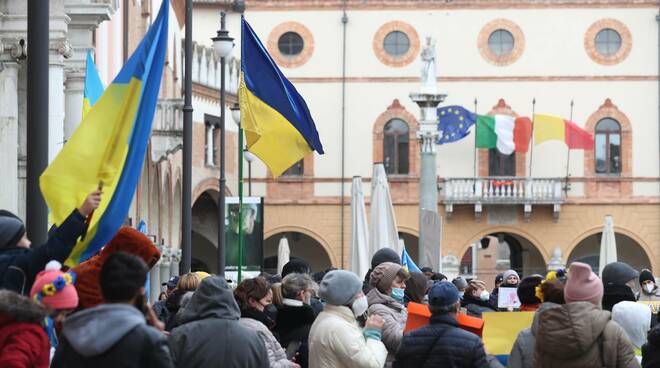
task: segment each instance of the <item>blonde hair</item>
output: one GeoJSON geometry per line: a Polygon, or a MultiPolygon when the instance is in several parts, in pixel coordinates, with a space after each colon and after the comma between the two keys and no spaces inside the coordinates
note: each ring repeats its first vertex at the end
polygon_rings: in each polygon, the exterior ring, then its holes
{"type": "Polygon", "coordinates": [[[278,306],[282,306],[283,302],[283,300],[281,288],[282,284],[280,283],[274,283],[276,284],[272,284],[271,289],[273,293],[273,297],[272,301],[274,305],[278,306]]]}
{"type": "Polygon", "coordinates": [[[176,287],[180,291],[195,291],[199,285],[200,279],[197,274],[193,273],[189,273],[181,276],[180,277],[176,287]]]}

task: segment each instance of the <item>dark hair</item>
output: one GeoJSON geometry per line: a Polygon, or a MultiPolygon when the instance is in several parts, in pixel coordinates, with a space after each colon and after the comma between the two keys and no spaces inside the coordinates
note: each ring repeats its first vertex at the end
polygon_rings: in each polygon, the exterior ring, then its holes
{"type": "Polygon", "coordinates": [[[147,265],[142,259],[134,255],[123,252],[117,252],[110,255],[102,266],[99,279],[101,292],[106,302],[129,302],[140,293],[140,288],[144,287],[148,271],[147,265]]]}
{"type": "Polygon", "coordinates": [[[250,279],[246,279],[241,282],[234,291],[234,296],[241,310],[245,310],[250,308],[249,303],[249,298],[259,300],[265,297],[270,289],[270,285],[264,277],[257,277],[250,279]]]}
{"type": "Polygon", "coordinates": [[[293,273],[306,274],[311,274],[311,268],[309,264],[303,259],[299,258],[294,258],[284,265],[281,273],[282,279],[288,275],[293,273]]]}
{"type": "Polygon", "coordinates": [[[564,285],[559,279],[555,279],[545,281],[541,285],[541,290],[544,296],[544,302],[550,302],[558,304],[565,304],[564,293],[564,285]]]}
{"type": "Polygon", "coordinates": [[[447,278],[444,274],[437,272],[439,273],[434,273],[432,277],[431,276],[431,280],[436,281],[448,280],[447,279],[447,278]]]}
{"type": "Polygon", "coordinates": [[[428,272],[433,272],[433,269],[430,267],[423,267],[419,270],[423,273],[428,272]]]}

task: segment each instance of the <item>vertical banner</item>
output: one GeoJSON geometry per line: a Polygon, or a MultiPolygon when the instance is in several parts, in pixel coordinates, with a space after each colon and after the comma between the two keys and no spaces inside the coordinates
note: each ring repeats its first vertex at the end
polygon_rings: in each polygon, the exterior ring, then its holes
{"type": "MultiPolygon", "coordinates": [[[[263,197],[243,197],[243,265],[242,269],[243,279],[256,277],[261,273],[263,260],[263,197]]],[[[225,273],[227,278],[236,282],[238,278],[239,248],[239,197],[226,197],[225,219],[226,261],[225,273]]]]}

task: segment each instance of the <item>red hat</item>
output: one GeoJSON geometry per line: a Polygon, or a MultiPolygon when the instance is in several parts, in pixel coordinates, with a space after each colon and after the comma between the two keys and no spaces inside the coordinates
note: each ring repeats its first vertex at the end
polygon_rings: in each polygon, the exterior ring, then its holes
{"type": "Polygon", "coordinates": [[[603,295],[603,284],[596,274],[592,271],[591,266],[580,262],[574,262],[569,266],[568,278],[564,288],[564,296],[566,303],[582,301],[587,301],[600,307],[603,295]]]}
{"type": "Polygon", "coordinates": [[[40,272],[37,276],[31,289],[30,296],[35,299],[40,301],[45,305],[53,309],[75,309],[78,305],[78,295],[74,286],[75,275],[71,273],[65,273],[61,271],[61,264],[57,261],[50,261],[46,266],[45,270],[40,272]]]}
{"type": "Polygon", "coordinates": [[[91,308],[104,302],[99,285],[100,270],[106,259],[112,254],[118,252],[124,252],[138,256],[145,262],[150,269],[157,263],[161,255],[159,250],[147,236],[137,230],[130,227],[122,227],[108,244],[96,255],[72,269],[77,274],[76,290],[77,288],[80,298],[80,306],[83,308],[91,308]]]}

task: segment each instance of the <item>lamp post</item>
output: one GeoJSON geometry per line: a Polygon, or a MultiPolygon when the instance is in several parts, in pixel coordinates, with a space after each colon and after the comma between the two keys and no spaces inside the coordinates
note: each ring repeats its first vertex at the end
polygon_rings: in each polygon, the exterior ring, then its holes
{"type": "Polygon", "coordinates": [[[229,32],[226,30],[225,21],[226,13],[221,11],[221,26],[217,33],[216,37],[212,38],[215,55],[220,58],[221,75],[220,84],[220,157],[219,197],[218,242],[218,274],[224,277],[225,269],[225,186],[226,181],[225,172],[225,85],[225,58],[230,55],[234,45],[233,38],[229,36],[229,32]]]}
{"type": "Polygon", "coordinates": [[[246,147],[243,151],[243,155],[245,159],[248,163],[248,196],[252,197],[252,192],[251,181],[252,177],[251,172],[251,165],[253,161],[255,161],[256,157],[253,153],[249,152],[246,147]]]}
{"type": "Polygon", "coordinates": [[[238,262],[237,279],[239,283],[242,281],[243,253],[244,248],[243,235],[243,159],[242,155],[243,149],[243,133],[240,122],[240,106],[236,102],[231,108],[232,117],[238,128],[238,152],[237,156],[239,173],[238,174],[239,214],[239,231],[238,238],[239,242],[238,247],[238,262]]]}

